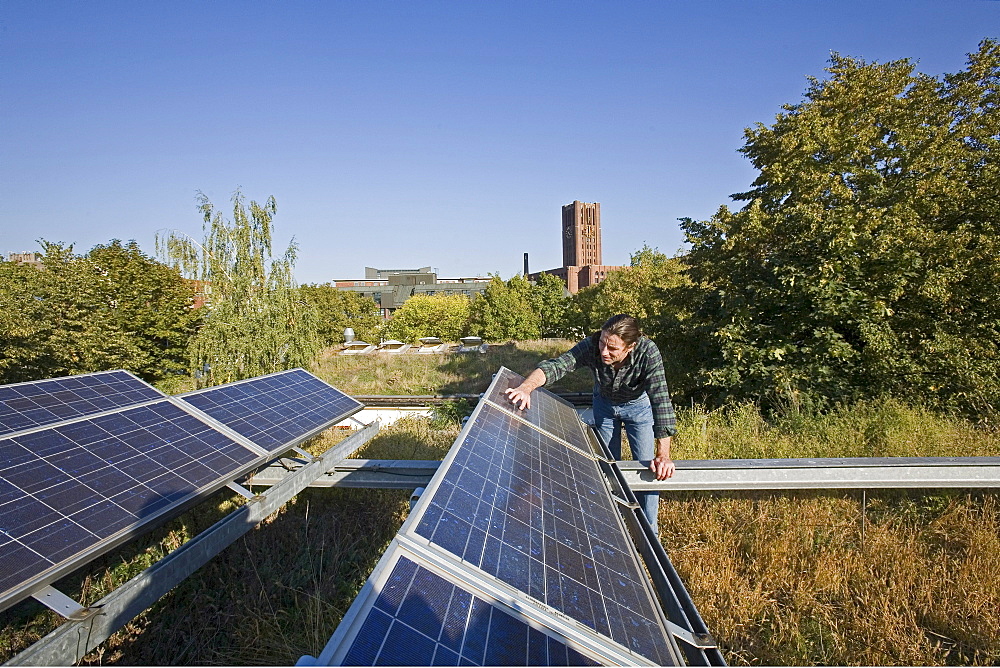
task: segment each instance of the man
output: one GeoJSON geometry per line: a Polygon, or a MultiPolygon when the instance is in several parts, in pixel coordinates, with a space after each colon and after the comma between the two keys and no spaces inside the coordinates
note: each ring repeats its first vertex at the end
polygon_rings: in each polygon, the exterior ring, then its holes
{"type": "MultiPolygon", "coordinates": [[[[671,437],[676,434],[676,419],[666,382],[662,358],[655,344],[641,333],[636,319],[626,314],[618,314],[606,321],[600,331],[576,344],[571,350],[556,358],[544,361],[517,387],[505,390],[508,397],[520,410],[530,407],[530,393],[541,386],[552,383],[581,366],[591,368],[595,380],[593,402],[595,427],[609,447],[614,458],[621,459],[621,432],[624,427],[635,460],[649,461],[649,467],[659,481],[674,475],[675,466],[670,457],[671,437]]],[[[659,500],[659,492],[637,492],[636,496],[652,527],[656,532],[659,500]]]]}

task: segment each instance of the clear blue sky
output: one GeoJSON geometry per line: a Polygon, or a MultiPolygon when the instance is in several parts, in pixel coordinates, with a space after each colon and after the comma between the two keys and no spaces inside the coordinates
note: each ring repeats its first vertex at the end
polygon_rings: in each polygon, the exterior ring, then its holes
{"type": "Polygon", "coordinates": [[[908,57],[933,76],[960,70],[983,37],[1000,37],[1000,2],[992,0],[701,0],[641,2],[330,1],[324,2],[67,2],[0,0],[0,253],[39,249],[36,239],[73,243],[80,253],[113,238],[134,239],[151,255],[156,230],[170,228],[201,237],[195,194],[200,189],[223,211],[237,185],[249,199],[277,198],[276,236],[280,252],[293,235],[302,246],[295,276],[302,283],[361,276],[366,265],[388,268],[432,265],[444,276],[519,273],[526,251],[533,271],[560,266],[559,207],[576,199],[601,202],[605,264],[620,264],[645,243],[671,255],[684,244],[677,217],[705,219],[753,180],[755,172],[739,152],[745,126],[772,122],[781,104],[800,101],[809,75],[822,77],[831,51],[880,62],[908,57]]]}

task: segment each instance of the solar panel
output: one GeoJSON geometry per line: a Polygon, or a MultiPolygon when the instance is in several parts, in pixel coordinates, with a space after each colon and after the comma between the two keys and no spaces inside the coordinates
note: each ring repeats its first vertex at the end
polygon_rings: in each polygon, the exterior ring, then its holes
{"type": "Polygon", "coordinates": [[[530,407],[526,410],[519,409],[505,396],[505,390],[512,387],[517,387],[525,378],[508,369],[501,367],[494,379],[486,399],[497,406],[530,423],[586,453],[592,453],[593,449],[587,436],[574,406],[549,391],[537,391],[532,393],[530,407]]]}
{"type": "Polygon", "coordinates": [[[378,594],[369,589],[364,612],[358,619],[359,629],[350,643],[339,646],[340,654],[329,658],[336,663],[346,665],[412,665],[414,656],[425,657],[428,665],[600,665],[587,651],[529,621],[515,610],[440,575],[427,565],[399,553],[379,579],[378,594]]]}
{"type": "MultiPolygon", "coordinates": [[[[382,561],[398,560],[401,550],[408,550],[435,564],[438,576],[453,586],[474,581],[480,589],[498,592],[517,602],[518,611],[588,651],[563,661],[596,660],[613,663],[679,665],[682,659],[597,462],[582,447],[586,438],[574,408],[543,389],[534,392],[531,411],[517,411],[501,392],[521,380],[514,373],[502,368],[382,561]]],[[[392,661],[426,666],[431,656],[409,649],[419,647],[419,641],[394,643],[391,650],[384,650],[384,635],[401,624],[400,639],[418,629],[420,621],[414,613],[388,612],[359,597],[319,659],[378,664],[387,660],[380,652],[393,651],[392,661]],[[359,647],[348,657],[334,647],[359,647]]],[[[485,640],[490,663],[534,663],[535,659],[512,649],[500,633],[497,647],[490,649],[492,634],[485,640]]],[[[417,588],[419,603],[441,618],[442,597],[456,595],[453,589],[435,584],[417,588]]],[[[367,586],[379,597],[393,597],[378,568],[367,586]]],[[[475,663],[479,655],[458,659],[475,663]]]]}
{"type": "Polygon", "coordinates": [[[0,608],[8,606],[43,585],[53,581],[99,551],[107,550],[179,505],[216,488],[263,460],[263,456],[166,398],[159,401],[4,436],[0,440],[0,524],[0,608]]]}
{"type": "Polygon", "coordinates": [[[118,370],[14,384],[0,387],[0,435],[56,423],[84,415],[93,414],[161,398],[165,395],[126,371],[118,370]]]}
{"type": "Polygon", "coordinates": [[[414,533],[450,553],[660,665],[671,664],[666,631],[612,499],[594,461],[489,404],[484,404],[478,417],[415,521],[414,533]]]}
{"type": "Polygon", "coordinates": [[[302,369],[294,369],[252,379],[205,389],[183,395],[179,397],[271,453],[287,449],[361,409],[362,404],[302,369]]]}

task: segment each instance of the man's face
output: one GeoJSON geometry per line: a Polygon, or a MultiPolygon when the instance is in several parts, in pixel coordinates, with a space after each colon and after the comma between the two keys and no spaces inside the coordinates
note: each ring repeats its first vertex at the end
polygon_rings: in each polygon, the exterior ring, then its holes
{"type": "Polygon", "coordinates": [[[622,362],[636,345],[634,344],[627,346],[619,335],[602,332],[599,341],[599,350],[603,364],[616,364],[622,362]]]}

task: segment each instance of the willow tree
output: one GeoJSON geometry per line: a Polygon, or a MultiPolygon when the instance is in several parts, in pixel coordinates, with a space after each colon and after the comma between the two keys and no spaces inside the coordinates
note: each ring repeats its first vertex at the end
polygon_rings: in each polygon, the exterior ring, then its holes
{"type": "Polygon", "coordinates": [[[157,251],[161,258],[177,268],[203,291],[207,313],[200,328],[189,342],[190,368],[201,385],[214,385],[309,364],[320,347],[315,311],[299,292],[293,277],[297,246],[293,239],[281,257],[272,257],[273,218],[276,213],[276,202],[272,195],[263,205],[251,200],[248,207],[241,191],[237,189],[232,195],[233,217],[228,221],[202,192],[198,193],[199,209],[203,216],[204,243],[199,243],[181,233],[171,231],[157,235],[157,251]]]}

